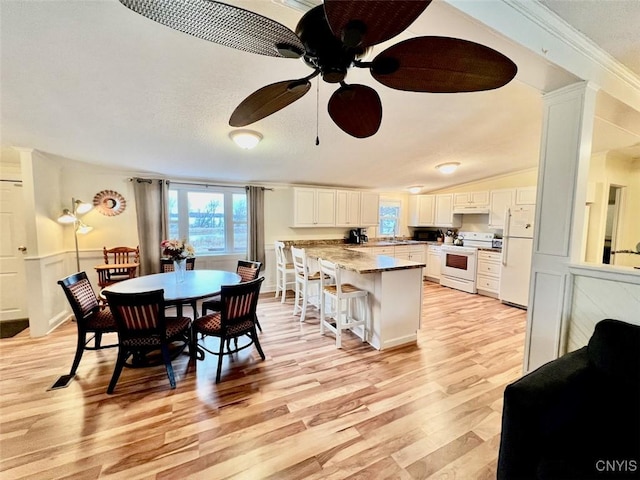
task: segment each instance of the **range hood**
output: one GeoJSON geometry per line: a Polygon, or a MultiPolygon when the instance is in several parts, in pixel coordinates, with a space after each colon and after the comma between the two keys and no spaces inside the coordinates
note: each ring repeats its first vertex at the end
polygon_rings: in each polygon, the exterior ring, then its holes
{"type": "Polygon", "coordinates": [[[489,214],[489,207],[469,206],[460,206],[454,207],[453,214],[489,214]]]}

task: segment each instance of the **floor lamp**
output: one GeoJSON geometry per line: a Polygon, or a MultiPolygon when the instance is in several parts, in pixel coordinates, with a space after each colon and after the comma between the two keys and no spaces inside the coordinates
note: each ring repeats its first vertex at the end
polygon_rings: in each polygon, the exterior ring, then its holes
{"type": "Polygon", "coordinates": [[[80,219],[79,216],[85,214],[93,208],[92,204],[86,203],[80,200],[72,198],[72,209],[64,209],[62,213],[58,218],[58,222],[64,224],[74,224],[74,234],[76,261],[77,271],[80,271],[79,249],[78,244],[78,234],[87,234],[94,228],[84,224],[80,219]]]}

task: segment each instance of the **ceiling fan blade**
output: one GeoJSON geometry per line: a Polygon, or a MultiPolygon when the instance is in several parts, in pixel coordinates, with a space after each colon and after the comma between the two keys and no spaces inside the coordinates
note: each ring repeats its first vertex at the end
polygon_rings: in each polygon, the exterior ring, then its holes
{"type": "Polygon", "coordinates": [[[506,56],[486,46],[460,39],[444,37],[428,36],[412,38],[394,45],[380,53],[372,62],[371,73],[376,80],[391,88],[408,91],[442,93],[469,92],[495,89],[503,86],[513,79],[517,72],[517,66],[506,56]]]}
{"type": "Polygon", "coordinates": [[[334,92],[329,101],[328,106],[328,111],[330,116],[337,126],[350,135],[357,138],[365,138],[374,135],[378,130],[380,126],[382,118],[382,106],[380,98],[376,91],[367,86],[358,84],[349,85],[343,84],[339,89],[334,92]]]}
{"type": "Polygon", "coordinates": [[[130,9],[148,18],[166,26],[202,39],[243,51],[270,56],[299,58],[304,52],[304,47],[294,32],[280,23],[250,11],[212,0],[120,0],[121,3],[130,9]]]}
{"type": "Polygon", "coordinates": [[[311,84],[307,79],[278,82],[261,88],[250,95],[241,102],[233,112],[229,121],[229,125],[235,127],[243,127],[262,119],[278,111],[294,102],[303,96],[309,91],[311,84]]]}
{"type": "Polygon", "coordinates": [[[394,37],[406,29],[425,10],[432,0],[324,0],[324,6],[327,20],[335,36],[339,38],[349,47],[361,46],[365,47],[375,45],[394,37]]]}

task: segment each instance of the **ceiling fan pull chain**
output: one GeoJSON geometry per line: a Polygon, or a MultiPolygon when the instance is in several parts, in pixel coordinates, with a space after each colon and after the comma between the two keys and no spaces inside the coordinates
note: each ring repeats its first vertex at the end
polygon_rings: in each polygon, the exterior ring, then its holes
{"type": "Polygon", "coordinates": [[[319,82],[320,84],[319,80],[316,85],[317,85],[316,92],[316,137],[315,146],[319,146],[320,142],[319,137],[319,82]]]}

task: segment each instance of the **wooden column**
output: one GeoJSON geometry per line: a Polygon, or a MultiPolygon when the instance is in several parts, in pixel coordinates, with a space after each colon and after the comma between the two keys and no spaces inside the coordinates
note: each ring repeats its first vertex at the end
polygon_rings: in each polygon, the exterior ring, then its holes
{"type": "Polygon", "coordinates": [[[562,335],[569,313],[571,292],[569,262],[579,261],[583,236],[587,179],[590,159],[596,96],[597,89],[585,81],[548,93],[544,98],[543,127],[538,177],[536,213],[532,260],[531,283],[525,347],[524,369],[526,373],[559,356],[564,348],[561,344],[562,335]]]}

